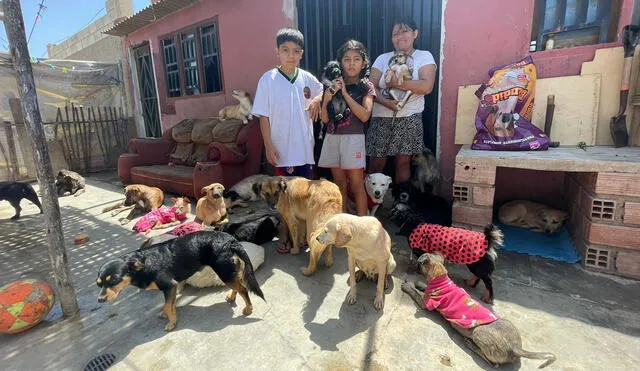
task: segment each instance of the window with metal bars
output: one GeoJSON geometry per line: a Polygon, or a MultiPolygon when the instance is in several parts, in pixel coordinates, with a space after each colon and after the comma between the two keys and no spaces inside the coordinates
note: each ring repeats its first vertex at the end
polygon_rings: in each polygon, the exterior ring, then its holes
{"type": "Polygon", "coordinates": [[[223,90],[223,85],[220,64],[220,57],[217,22],[208,21],[202,24],[196,25],[173,34],[161,36],[161,44],[163,48],[164,64],[167,92],[170,98],[174,97],[187,96],[219,92],[223,90]]]}
{"type": "Polygon", "coordinates": [[[567,48],[585,45],[613,42],[617,36],[618,21],[621,7],[621,0],[536,0],[532,34],[532,40],[536,40],[535,51],[567,48]]]}

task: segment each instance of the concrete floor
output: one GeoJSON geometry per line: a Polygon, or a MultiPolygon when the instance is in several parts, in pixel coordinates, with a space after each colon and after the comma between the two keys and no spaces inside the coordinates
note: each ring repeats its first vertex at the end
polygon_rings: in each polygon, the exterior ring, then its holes
{"type": "MultiPolygon", "coordinates": [[[[89,361],[100,354],[111,353],[118,357],[112,370],[274,370],[349,370],[353,369],[394,370],[404,369],[453,370],[490,369],[487,364],[464,347],[462,339],[437,314],[420,310],[400,289],[402,281],[420,279],[417,275],[407,273],[408,253],[406,243],[397,239],[394,254],[398,263],[392,290],[387,293],[384,311],[376,312],[373,307],[375,284],[362,281],[358,287],[358,302],[352,306],[345,304],[347,274],[346,251],[338,248],[333,268],[321,267],[313,277],[304,277],[298,270],[308,262],[305,254],[294,256],[277,254],[272,244],[265,245],[265,264],[255,272],[266,298],[266,303],[254,296],[254,314],[242,317],[242,300],[233,306],[224,301],[225,290],[187,288],[178,301],[178,326],[172,333],[163,331],[165,320],[156,318],[163,301],[161,293],[127,288],[113,304],[99,304],[96,299],[98,290],[94,283],[99,266],[108,258],[137,248],[143,237],[118,224],[116,218],[98,214],[103,207],[121,198],[121,188],[114,173],[91,176],[84,196],[60,198],[68,256],[77,290],[81,313],[76,320],[62,320],[58,304],[44,322],[22,334],[0,336],[0,368],[4,370],[82,370],[89,361]],[[73,236],[82,232],[89,234],[90,241],[82,245],[73,245],[73,236]]],[[[554,352],[559,360],[548,369],[567,370],[637,370],[640,360],[640,282],[586,272],[579,265],[559,263],[525,255],[501,252],[495,277],[496,302],[494,310],[520,328],[525,350],[554,352]]],[[[28,201],[23,201],[23,218],[17,222],[9,221],[14,212],[7,202],[0,202],[0,285],[18,278],[34,277],[51,280],[42,216],[28,201]]],[[[500,368],[504,370],[534,370],[542,361],[524,359],[521,363],[500,368]]],[[[465,267],[452,265],[448,268],[453,279],[460,280],[469,275],[465,267]]],[[[482,292],[477,288],[469,291],[476,299],[482,292]]]]}

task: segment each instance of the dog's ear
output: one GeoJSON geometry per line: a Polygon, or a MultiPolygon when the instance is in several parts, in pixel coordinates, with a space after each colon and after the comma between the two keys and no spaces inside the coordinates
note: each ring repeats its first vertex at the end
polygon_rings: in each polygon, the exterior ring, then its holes
{"type": "Polygon", "coordinates": [[[283,179],[282,178],[279,182],[278,186],[280,191],[284,191],[283,192],[287,190],[287,185],[285,180],[283,179]]]}
{"type": "Polygon", "coordinates": [[[430,256],[429,254],[423,254],[417,259],[417,263],[420,265],[423,265],[428,264],[430,256]]]}
{"type": "Polygon", "coordinates": [[[391,188],[392,183],[392,179],[393,181],[392,177],[388,176],[386,178],[389,185],[391,188]]]}
{"type": "Polygon", "coordinates": [[[349,226],[347,225],[343,225],[338,223],[337,225],[336,223],[336,234],[335,245],[338,246],[343,246],[347,243],[352,239],[352,234],[349,226]]]}
{"type": "Polygon", "coordinates": [[[183,197],[183,202],[188,205],[191,203],[190,199],[187,197],[183,197]]]}
{"type": "MultiPolygon", "coordinates": [[[[144,267],[144,257],[140,258],[136,257],[132,257],[126,262],[127,266],[130,271],[139,271],[143,269],[144,267]]],[[[150,239],[149,242],[150,244],[150,239]]]]}
{"type": "Polygon", "coordinates": [[[201,194],[201,196],[205,196],[207,195],[208,187],[203,187],[200,192],[201,194]]]}
{"type": "Polygon", "coordinates": [[[257,182],[252,185],[252,189],[255,195],[261,195],[262,184],[261,182],[257,182]]]}
{"type": "Polygon", "coordinates": [[[176,197],[171,197],[171,202],[174,204],[176,204],[178,200],[176,197]]]}
{"type": "Polygon", "coordinates": [[[564,222],[568,219],[569,215],[569,213],[567,212],[562,212],[561,215],[562,218],[561,221],[564,222]]]}
{"type": "Polygon", "coordinates": [[[445,256],[442,253],[438,252],[434,252],[436,253],[432,253],[432,257],[434,260],[435,261],[441,264],[444,264],[445,260],[445,256]]]}

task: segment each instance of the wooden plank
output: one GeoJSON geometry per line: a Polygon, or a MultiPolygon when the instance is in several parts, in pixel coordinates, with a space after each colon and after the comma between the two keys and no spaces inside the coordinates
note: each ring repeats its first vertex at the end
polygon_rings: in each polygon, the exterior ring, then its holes
{"type": "Polygon", "coordinates": [[[551,148],[546,151],[483,151],[471,150],[470,145],[463,145],[456,157],[456,163],[463,163],[467,165],[485,167],[490,166],[552,171],[581,172],[591,173],[599,172],[633,173],[640,174],[640,148],[634,147],[627,147],[617,148],[601,146],[591,147],[585,151],[577,147],[567,147],[551,148]]]}
{"type": "MultiPolygon", "coordinates": [[[[555,107],[551,138],[555,141],[560,141],[562,145],[577,145],[581,140],[590,145],[596,144],[596,126],[598,119],[600,92],[600,75],[589,75],[585,76],[570,76],[542,79],[537,80],[535,102],[532,121],[539,129],[544,130],[547,97],[550,93],[555,95],[555,107]]],[[[458,103],[455,140],[455,144],[471,144],[476,133],[475,124],[475,115],[478,105],[478,100],[474,93],[480,85],[459,86],[458,93],[458,103]]]]}

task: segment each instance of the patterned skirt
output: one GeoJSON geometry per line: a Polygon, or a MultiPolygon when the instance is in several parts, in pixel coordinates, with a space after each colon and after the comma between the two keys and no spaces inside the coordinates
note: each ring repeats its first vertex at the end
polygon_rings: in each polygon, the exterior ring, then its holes
{"type": "Polygon", "coordinates": [[[396,117],[395,120],[390,117],[372,117],[366,133],[366,152],[368,156],[377,157],[383,157],[401,155],[417,155],[422,153],[424,145],[423,136],[422,112],[406,117],[396,117]]]}

